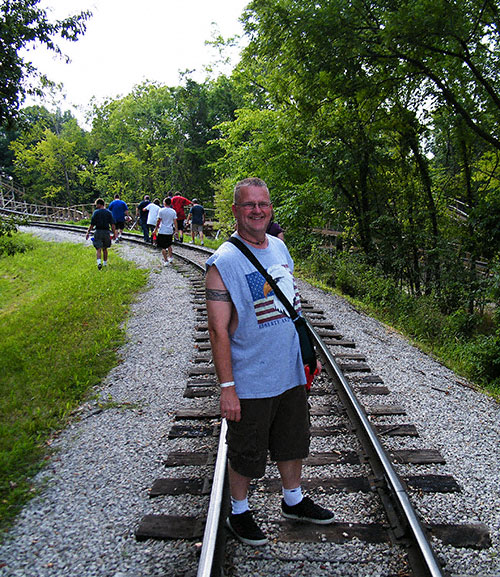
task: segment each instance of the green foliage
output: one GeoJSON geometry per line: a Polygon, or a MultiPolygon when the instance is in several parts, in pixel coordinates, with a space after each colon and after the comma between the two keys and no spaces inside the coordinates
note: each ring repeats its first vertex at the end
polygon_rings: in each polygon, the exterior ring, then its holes
{"type": "Polygon", "coordinates": [[[91,189],[87,176],[92,169],[91,154],[87,135],[78,125],[76,119],[68,112],[62,114],[60,110],[52,114],[40,107],[29,107],[21,113],[22,125],[18,137],[11,142],[10,147],[14,154],[13,170],[17,180],[29,191],[24,198],[33,202],[69,206],[90,201],[94,195],[89,193],[91,189]]]}
{"type": "Polygon", "coordinates": [[[56,37],[74,41],[85,32],[85,21],[92,15],[88,11],[53,22],[49,20],[47,10],[39,7],[40,0],[9,0],[0,4],[0,126],[4,126],[14,120],[17,114],[19,104],[27,93],[36,93],[41,94],[43,86],[47,84],[47,79],[43,78],[42,86],[36,87],[29,84],[29,80],[37,77],[37,72],[33,65],[22,55],[23,49],[27,49],[35,45],[42,46],[62,57],[61,51],[56,43],[56,37]]]}
{"type": "Polygon", "coordinates": [[[11,256],[17,253],[22,253],[29,249],[29,244],[28,246],[20,235],[14,235],[12,236],[0,236],[0,258],[4,255],[11,256]]]}
{"type": "Polygon", "coordinates": [[[476,314],[472,314],[463,309],[458,309],[445,317],[443,325],[443,340],[451,342],[463,339],[468,339],[476,333],[478,328],[480,328],[482,320],[480,315],[476,314]]]}
{"type": "Polygon", "coordinates": [[[496,335],[474,335],[472,338],[446,341],[439,349],[439,355],[458,372],[469,377],[475,382],[484,387],[498,398],[500,398],[500,338],[498,334],[496,335]]]}
{"type": "Polygon", "coordinates": [[[3,255],[13,255],[19,252],[24,252],[28,249],[28,245],[24,241],[22,236],[16,234],[19,226],[25,223],[23,220],[15,217],[6,217],[0,216],[0,257],[3,255]]]}
{"type": "Polygon", "coordinates": [[[497,396],[500,392],[500,334],[497,323],[486,322],[485,316],[477,313],[470,313],[462,307],[455,309],[451,314],[443,313],[438,296],[432,295],[415,298],[397,286],[391,278],[386,277],[367,263],[363,255],[341,253],[337,254],[317,248],[306,262],[300,262],[301,269],[314,276],[327,286],[334,286],[358,304],[407,335],[427,351],[433,352],[444,362],[453,369],[481,385],[497,396]]]}
{"type": "Polygon", "coordinates": [[[51,113],[41,107],[30,107],[23,110],[20,116],[17,133],[5,133],[2,154],[12,166],[5,166],[6,172],[15,172],[16,178],[27,190],[26,199],[56,205],[88,204],[98,196],[111,200],[116,192],[128,203],[134,202],[145,193],[163,199],[170,191],[179,190],[189,197],[195,196],[207,205],[212,202],[214,177],[212,164],[221,153],[219,147],[211,142],[220,134],[215,125],[232,119],[239,99],[238,90],[228,78],[222,77],[199,84],[187,78],[184,86],[170,88],[150,83],[136,87],[129,95],[94,107],[92,132],[81,130],[70,113],[51,113]]]}
{"type": "Polygon", "coordinates": [[[231,208],[233,200],[233,189],[237,181],[233,181],[229,177],[220,181],[215,188],[214,201],[217,223],[217,228],[221,236],[229,236],[234,231],[235,223],[231,208]]]}
{"type": "Polygon", "coordinates": [[[8,217],[0,216],[0,237],[6,236],[11,237],[14,232],[17,232],[17,228],[20,223],[16,218],[12,217],[8,217]]]}
{"type": "Polygon", "coordinates": [[[94,119],[91,139],[100,159],[95,171],[95,183],[99,194],[106,195],[111,191],[118,191],[125,200],[132,201],[137,198],[138,191],[162,198],[172,191],[179,190],[189,197],[195,196],[205,203],[212,199],[213,172],[211,165],[220,153],[218,148],[210,142],[220,133],[214,126],[218,123],[232,119],[238,98],[237,92],[228,79],[222,77],[217,80],[199,84],[187,78],[185,86],[171,88],[147,83],[138,87],[129,95],[122,99],[108,102],[94,109],[94,119]]]}
{"type": "Polygon", "coordinates": [[[123,340],[123,321],[136,291],[146,283],[146,273],[123,261],[112,251],[109,268],[99,272],[95,265],[95,251],[81,245],[44,243],[28,236],[25,242],[32,250],[6,258],[0,258],[0,362],[2,366],[0,381],[0,516],[3,527],[32,493],[29,478],[37,469],[48,448],[45,443],[53,431],[64,425],[69,414],[84,398],[90,387],[98,383],[116,362],[116,350],[123,340]]]}
{"type": "Polygon", "coordinates": [[[64,122],[59,133],[55,133],[49,128],[42,129],[40,125],[35,125],[10,145],[16,155],[14,163],[16,177],[35,194],[46,202],[57,205],[70,206],[78,203],[82,198],[79,176],[81,170],[87,163],[87,145],[82,131],[78,127],[75,119],[71,118],[64,122]],[[39,138],[34,142],[33,135],[38,132],[39,138]]]}
{"type": "Polygon", "coordinates": [[[251,41],[246,52],[249,58],[257,56],[266,88],[271,88],[282,101],[292,99],[300,106],[313,108],[329,98],[358,94],[366,99],[385,93],[387,107],[391,105],[391,96],[396,93],[404,94],[405,88],[412,87],[407,99],[415,110],[424,100],[428,106],[444,101],[460,115],[475,133],[498,148],[498,128],[493,125],[498,109],[498,79],[495,74],[498,54],[497,2],[485,3],[478,0],[454,2],[452,7],[446,0],[404,0],[396,3],[385,0],[374,4],[358,0],[347,2],[339,0],[292,2],[253,0],[245,12],[245,25],[251,41]],[[478,116],[476,110],[484,110],[486,114],[478,116]]]}

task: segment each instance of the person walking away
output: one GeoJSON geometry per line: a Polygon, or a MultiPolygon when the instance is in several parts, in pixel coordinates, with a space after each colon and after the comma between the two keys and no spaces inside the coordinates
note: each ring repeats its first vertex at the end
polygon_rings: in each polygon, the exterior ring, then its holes
{"type": "Polygon", "coordinates": [[[267,234],[274,236],[278,238],[283,241],[284,241],[284,231],[279,224],[274,221],[274,209],[272,212],[271,219],[266,231],[267,234]]]}
{"type": "Polygon", "coordinates": [[[150,204],[150,199],[149,195],[144,195],[143,199],[137,206],[136,211],[136,215],[139,219],[141,227],[143,234],[144,241],[149,244],[149,230],[147,222],[148,218],[149,211],[146,207],[150,204]]]}
{"type": "Polygon", "coordinates": [[[86,239],[88,239],[92,229],[95,228],[93,244],[96,249],[97,266],[100,271],[105,266],[107,266],[108,254],[108,249],[111,245],[110,231],[115,239],[116,234],[116,230],[112,214],[109,210],[105,208],[105,203],[102,198],[98,198],[95,202],[95,209],[92,215],[90,224],[86,234],[86,239]],[[102,255],[103,261],[100,260],[102,255]]]}
{"type": "Polygon", "coordinates": [[[148,211],[147,222],[148,227],[151,234],[151,243],[156,247],[156,242],[153,233],[156,227],[158,216],[159,211],[161,207],[159,199],[154,199],[151,203],[146,206],[146,210],[148,211]]]}
{"type": "Polygon", "coordinates": [[[176,211],[171,207],[171,198],[167,197],[164,200],[164,207],[159,210],[156,229],[158,247],[162,249],[163,261],[163,266],[166,266],[171,263],[173,259],[172,252],[173,234],[177,232],[177,228],[176,211]]]}
{"type": "MultiPolygon", "coordinates": [[[[301,483],[302,460],[309,454],[309,410],[305,387],[306,379],[297,332],[285,308],[270,289],[262,276],[236,246],[226,242],[207,260],[206,295],[208,326],[214,363],[220,386],[220,415],[227,420],[228,469],[231,500],[231,513],[226,520],[227,526],[241,542],[254,546],[266,544],[267,538],[254,519],[249,507],[248,494],[251,479],[262,477],[265,472],[268,450],[271,459],[277,463],[282,483],[281,513],[286,518],[323,525],[334,522],[333,513],[302,494],[301,483]]],[[[300,301],[293,274],[293,262],[286,245],[280,240],[265,233],[273,211],[267,184],[262,179],[250,178],[239,182],[235,187],[232,211],[237,223],[234,236],[244,243],[276,281],[296,309],[300,311],[300,301]]]]}
{"type": "Polygon", "coordinates": [[[186,222],[186,224],[191,224],[191,236],[192,238],[191,243],[195,244],[195,237],[197,233],[200,239],[201,245],[204,246],[204,241],[203,228],[205,221],[205,211],[203,206],[199,203],[197,199],[192,200],[193,205],[190,209],[186,222]]]}
{"type": "Polygon", "coordinates": [[[175,192],[171,200],[173,209],[176,211],[177,217],[177,226],[178,234],[177,232],[179,242],[183,242],[184,222],[186,217],[184,207],[188,206],[193,203],[185,197],[181,196],[179,192],[175,192]]]}
{"type": "Polygon", "coordinates": [[[129,210],[127,204],[121,200],[119,194],[115,194],[114,199],[109,205],[108,207],[112,214],[115,222],[116,232],[116,242],[120,242],[121,238],[125,225],[125,221],[129,219],[129,210]]]}

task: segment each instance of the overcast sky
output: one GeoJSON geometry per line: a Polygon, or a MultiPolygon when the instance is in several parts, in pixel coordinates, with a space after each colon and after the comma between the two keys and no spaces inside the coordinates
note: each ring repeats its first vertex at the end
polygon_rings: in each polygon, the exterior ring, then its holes
{"type": "MultiPolygon", "coordinates": [[[[38,47],[28,53],[27,58],[53,81],[64,84],[65,101],[61,106],[62,110],[71,109],[81,120],[84,110],[93,96],[99,101],[107,97],[113,98],[128,94],[134,86],[146,80],[159,82],[171,86],[179,85],[179,71],[196,70],[192,77],[198,81],[203,81],[206,75],[202,67],[217,61],[217,52],[210,47],[205,46],[205,41],[212,39],[214,24],[224,39],[243,32],[238,20],[249,0],[42,0],[40,6],[49,9],[50,19],[60,19],[87,9],[93,11],[93,17],[88,21],[86,34],[76,43],[58,42],[64,53],[71,57],[71,63],[66,64],[44,48],[38,47]]],[[[44,102],[46,106],[50,107],[50,102],[44,102]]]]}

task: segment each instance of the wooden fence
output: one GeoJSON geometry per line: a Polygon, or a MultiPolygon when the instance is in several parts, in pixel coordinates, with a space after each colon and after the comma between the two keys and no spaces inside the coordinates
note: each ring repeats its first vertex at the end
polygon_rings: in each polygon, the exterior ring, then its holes
{"type": "Polygon", "coordinates": [[[16,186],[10,179],[0,176],[0,212],[14,216],[42,219],[49,222],[64,221],[78,221],[84,218],[89,218],[92,213],[92,205],[76,205],[68,207],[63,207],[40,204],[29,203],[24,200],[24,190],[16,186]]]}

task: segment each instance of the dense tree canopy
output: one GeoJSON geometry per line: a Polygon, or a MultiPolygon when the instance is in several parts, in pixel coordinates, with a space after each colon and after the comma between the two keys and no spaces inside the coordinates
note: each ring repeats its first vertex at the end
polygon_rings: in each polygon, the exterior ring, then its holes
{"type": "Polygon", "coordinates": [[[15,134],[7,131],[4,145],[14,156],[12,162],[6,150],[3,155],[12,165],[4,168],[4,172],[13,173],[18,181],[27,189],[27,197],[58,205],[86,203],[99,196],[111,199],[116,192],[132,203],[146,193],[162,198],[170,191],[177,190],[210,202],[213,194],[214,178],[212,163],[220,156],[220,149],[212,142],[220,136],[219,123],[233,119],[239,98],[237,90],[227,78],[222,78],[200,84],[188,79],[184,86],[168,87],[147,83],[137,87],[127,96],[95,106],[93,112],[93,125],[90,133],[80,129],[70,113],[51,113],[41,106],[22,109],[15,134]]]}
{"type": "MultiPolygon", "coordinates": [[[[0,7],[0,126],[10,123],[17,115],[19,106],[27,92],[41,90],[41,86],[29,86],[29,80],[36,76],[37,72],[33,65],[21,54],[21,50],[35,44],[43,46],[61,56],[61,51],[56,42],[57,37],[72,41],[76,41],[85,30],[85,21],[92,15],[87,11],[62,20],[50,21],[46,10],[39,7],[40,0],[2,0],[0,7]]],[[[41,81],[48,82],[43,77],[41,81]]]]}
{"type": "MultiPolygon", "coordinates": [[[[259,166],[288,209],[282,213],[286,225],[304,223],[303,229],[292,227],[301,239],[313,221],[343,230],[345,241],[362,249],[368,260],[418,293],[436,291],[441,294],[451,261],[467,255],[477,258],[492,250],[471,232],[472,219],[456,220],[451,207],[463,202],[467,212],[477,214],[498,195],[499,124],[498,29],[498,1],[459,0],[452,3],[442,0],[379,1],[375,2],[332,0],[322,2],[286,0],[253,0],[246,9],[244,22],[250,41],[235,75],[246,88],[246,111],[239,111],[234,125],[225,127],[225,138],[221,144],[226,153],[218,164],[219,178],[238,177],[259,163],[259,153],[268,159],[259,166]],[[269,130],[269,114],[273,114],[275,130],[269,130]],[[297,166],[308,167],[298,174],[297,166]],[[246,129],[251,118],[255,125],[246,129]],[[266,144],[258,145],[265,135],[266,144]]],[[[469,283],[472,302],[476,287],[469,283]]]]}

